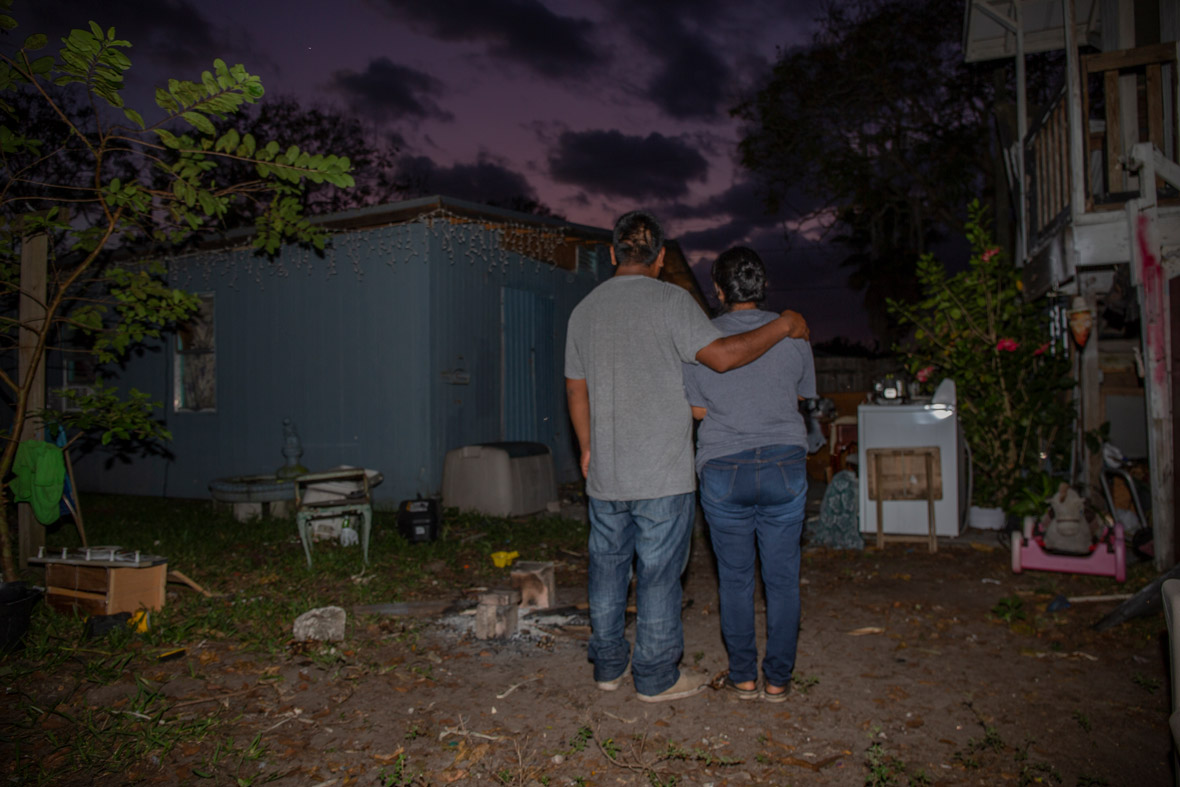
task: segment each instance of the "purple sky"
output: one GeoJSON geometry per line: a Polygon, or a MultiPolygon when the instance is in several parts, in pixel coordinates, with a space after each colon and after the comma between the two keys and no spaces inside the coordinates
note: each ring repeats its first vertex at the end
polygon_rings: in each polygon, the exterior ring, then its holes
{"type": "Polygon", "coordinates": [[[294,94],[304,103],[331,106],[363,117],[379,133],[396,135],[405,161],[430,174],[431,190],[466,199],[519,194],[536,198],[572,221],[608,228],[622,211],[644,206],[660,216],[700,270],[722,249],[741,242],[758,250],[767,264],[775,291],[770,306],[803,311],[819,341],[841,334],[864,339],[867,331],[858,296],[843,288],[844,275],[825,248],[792,231],[790,216],[766,216],[754,187],[734,161],[740,129],[727,112],[765,74],[779,49],[807,43],[821,0],[638,0],[337,0],[330,2],[255,0],[16,0],[12,13],[21,25],[14,39],[41,30],[53,40],[92,19],[133,42],[129,103],[151,110],[150,85],[168,77],[195,79],[218,57],[260,76],[269,94],[294,94]]]}

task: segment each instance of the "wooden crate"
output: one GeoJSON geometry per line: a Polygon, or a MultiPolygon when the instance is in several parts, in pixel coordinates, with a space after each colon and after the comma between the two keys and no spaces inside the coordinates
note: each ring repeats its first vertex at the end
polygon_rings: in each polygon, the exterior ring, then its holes
{"type": "Polygon", "coordinates": [[[942,496],[939,447],[924,447],[868,449],[866,453],[869,500],[876,500],[877,548],[882,550],[887,541],[926,542],[931,553],[937,552],[937,543],[934,500],[942,496]],[[889,501],[926,499],[928,532],[926,536],[902,535],[886,535],[884,531],[884,501],[889,501]]]}
{"type": "Polygon", "coordinates": [[[140,609],[159,610],[164,606],[167,575],[167,563],[135,567],[103,565],[91,565],[81,562],[46,562],[46,602],[59,611],[79,610],[92,615],[107,615],[122,612],[134,612],[140,609]]]}
{"type": "Polygon", "coordinates": [[[919,448],[875,448],[866,450],[867,467],[861,471],[868,473],[868,500],[927,500],[925,458],[927,452],[932,452],[933,490],[933,499],[942,499],[943,494],[940,455],[940,449],[936,446],[919,448]],[[882,489],[885,495],[878,494],[878,484],[882,489]],[[879,466],[879,475],[873,470],[879,466]]]}

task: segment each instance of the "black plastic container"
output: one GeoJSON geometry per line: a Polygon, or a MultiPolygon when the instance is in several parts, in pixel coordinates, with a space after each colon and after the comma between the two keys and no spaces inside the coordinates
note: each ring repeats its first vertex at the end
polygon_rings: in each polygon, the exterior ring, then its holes
{"type": "Polygon", "coordinates": [[[397,522],[399,533],[408,541],[415,543],[433,542],[439,537],[440,518],[439,501],[432,499],[414,499],[402,501],[399,505],[397,522]]]}
{"type": "Polygon", "coordinates": [[[44,594],[44,590],[29,585],[25,582],[0,583],[0,651],[10,652],[22,649],[31,618],[32,609],[44,594]]]}

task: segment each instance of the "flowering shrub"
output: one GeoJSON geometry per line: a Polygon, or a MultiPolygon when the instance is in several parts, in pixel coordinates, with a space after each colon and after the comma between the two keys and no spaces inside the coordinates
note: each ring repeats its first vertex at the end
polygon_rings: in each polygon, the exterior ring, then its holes
{"type": "Polygon", "coordinates": [[[917,264],[922,296],[915,305],[891,301],[888,308],[914,329],[911,341],[902,348],[906,366],[924,390],[931,390],[947,376],[956,381],[958,415],[972,455],[974,505],[1011,508],[1027,481],[1043,470],[1065,469],[1075,414],[1070,398],[1072,386],[1067,348],[1063,341],[1050,342],[1047,310],[1023,299],[1019,272],[995,245],[978,201],[971,204],[966,232],[973,251],[968,269],[952,276],[929,254],[917,264]]]}

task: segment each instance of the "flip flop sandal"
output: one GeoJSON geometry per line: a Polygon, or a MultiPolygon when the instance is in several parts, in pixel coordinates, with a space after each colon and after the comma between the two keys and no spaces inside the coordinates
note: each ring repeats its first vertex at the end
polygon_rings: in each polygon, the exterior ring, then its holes
{"type": "Polygon", "coordinates": [[[756,699],[759,695],[759,691],[757,687],[750,689],[745,689],[741,688],[727,676],[722,680],[721,688],[725,691],[734,695],[743,700],[749,700],[756,699]]]}

